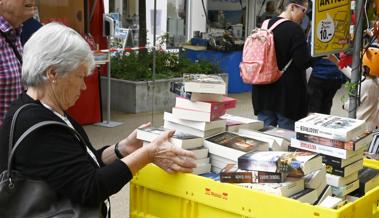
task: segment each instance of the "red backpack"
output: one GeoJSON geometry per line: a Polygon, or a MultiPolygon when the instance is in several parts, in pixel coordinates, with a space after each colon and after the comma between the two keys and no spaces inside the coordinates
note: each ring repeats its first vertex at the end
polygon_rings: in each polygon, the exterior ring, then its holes
{"type": "Polygon", "coordinates": [[[288,67],[292,63],[292,58],[288,63],[282,70],[278,69],[274,42],[273,29],[283,22],[289,19],[281,19],[277,21],[268,29],[268,24],[269,20],[264,21],[261,28],[255,28],[245,41],[243,50],[242,61],[240,64],[240,75],[242,78],[244,83],[249,84],[270,84],[275,82],[281,77],[283,73],[288,67]]]}

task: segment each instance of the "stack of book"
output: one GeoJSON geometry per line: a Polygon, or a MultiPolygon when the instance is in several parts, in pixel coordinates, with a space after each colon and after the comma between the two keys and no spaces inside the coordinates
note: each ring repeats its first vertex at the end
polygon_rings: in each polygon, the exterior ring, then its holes
{"type": "Polygon", "coordinates": [[[299,200],[299,201],[314,204],[317,200],[319,195],[315,184],[320,183],[323,179],[325,184],[325,168],[322,163],[322,157],[316,154],[309,152],[296,152],[274,151],[255,151],[244,154],[238,158],[238,165],[234,164],[229,164],[220,171],[220,182],[234,183],[240,186],[248,188],[262,191],[299,200]]]}
{"type": "Polygon", "coordinates": [[[292,148],[305,150],[321,154],[323,157],[323,162],[326,166],[326,176],[327,184],[331,186],[332,194],[337,197],[343,197],[359,188],[358,171],[363,168],[363,155],[364,151],[368,146],[372,139],[372,135],[366,132],[366,125],[364,121],[355,119],[315,113],[294,123],[295,124],[296,138],[291,139],[291,146],[292,148]]]}
{"type": "MultiPolygon", "coordinates": [[[[196,158],[195,162],[198,166],[192,170],[194,174],[201,174],[209,172],[211,167],[210,162],[208,156],[208,149],[202,146],[203,142],[203,138],[185,133],[177,131],[170,139],[171,143],[176,146],[185,149],[190,150],[195,153],[196,158]]],[[[169,130],[162,127],[158,128],[152,127],[148,127],[142,128],[137,129],[137,138],[146,142],[150,142],[160,135],[165,131],[169,130]]]]}
{"type": "Polygon", "coordinates": [[[197,136],[206,138],[224,131],[226,127],[226,120],[220,119],[221,116],[225,114],[226,110],[236,107],[236,99],[224,96],[226,93],[226,84],[220,76],[216,75],[192,74],[185,74],[183,77],[183,82],[175,82],[171,83],[171,91],[177,95],[175,106],[172,110],[172,113],[165,112],[164,117],[164,127],[192,134],[197,136]]]}
{"type": "Polygon", "coordinates": [[[229,132],[224,132],[211,137],[204,140],[204,147],[209,148],[209,153],[210,159],[212,166],[212,172],[218,173],[228,164],[237,164],[238,159],[240,156],[252,151],[267,151],[269,148],[269,143],[259,140],[239,135],[240,134],[229,132]]]}

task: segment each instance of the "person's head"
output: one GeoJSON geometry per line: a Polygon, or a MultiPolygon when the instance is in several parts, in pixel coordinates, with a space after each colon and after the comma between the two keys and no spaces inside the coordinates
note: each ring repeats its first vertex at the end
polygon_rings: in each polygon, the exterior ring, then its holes
{"type": "Polygon", "coordinates": [[[35,0],[0,0],[0,16],[2,16],[11,24],[13,28],[17,28],[18,27],[25,21],[34,15],[34,12],[36,8],[35,4],[35,0]]]}
{"type": "Polygon", "coordinates": [[[274,1],[268,1],[266,4],[266,12],[271,12],[271,13],[275,12],[275,5],[274,1]]]}
{"type": "Polygon", "coordinates": [[[278,9],[281,13],[286,15],[286,18],[298,23],[300,23],[306,14],[306,13],[308,9],[308,0],[280,0],[278,3],[278,9]]]}
{"type": "Polygon", "coordinates": [[[30,87],[42,92],[40,98],[47,98],[61,109],[66,110],[76,102],[80,95],[81,91],[86,89],[84,78],[94,69],[94,56],[87,42],[74,30],[61,24],[55,23],[49,23],[40,28],[27,42],[24,47],[22,71],[22,81],[28,88],[30,87]]]}

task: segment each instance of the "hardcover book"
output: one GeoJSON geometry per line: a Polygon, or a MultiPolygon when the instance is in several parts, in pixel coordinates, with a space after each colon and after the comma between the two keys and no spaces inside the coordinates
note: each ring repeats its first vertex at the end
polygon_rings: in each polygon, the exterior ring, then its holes
{"type": "MultiPolygon", "coordinates": [[[[203,138],[191,135],[181,132],[175,132],[175,134],[170,138],[170,142],[176,146],[180,147],[184,149],[196,148],[202,146],[203,140],[203,138]]],[[[138,128],[137,131],[137,137],[138,139],[150,142],[152,141],[161,134],[165,131],[167,131],[167,129],[160,127],[159,128],[155,127],[148,127],[144,128],[138,128]]]]}
{"type": "Polygon", "coordinates": [[[262,172],[264,171],[249,171],[238,169],[237,165],[235,164],[228,164],[221,170],[220,175],[220,180],[221,182],[230,183],[279,183],[284,182],[285,177],[285,173],[262,172]]]}
{"type": "Polygon", "coordinates": [[[258,120],[248,118],[234,115],[229,114],[225,114],[219,118],[226,120],[226,130],[230,132],[238,132],[239,129],[246,129],[257,130],[263,128],[263,122],[258,120]]]}
{"type": "Polygon", "coordinates": [[[314,143],[337,148],[342,149],[353,151],[359,150],[362,148],[367,148],[370,143],[372,139],[372,134],[366,133],[365,133],[354,139],[346,142],[345,141],[330,139],[322,137],[307,134],[301,133],[296,133],[296,137],[298,140],[311,142],[314,143]]]}
{"type": "Polygon", "coordinates": [[[204,140],[204,146],[208,148],[210,153],[235,161],[237,161],[238,157],[248,152],[260,150],[260,151],[264,150],[268,150],[268,144],[262,141],[257,140],[246,137],[243,137],[239,135],[234,133],[224,132],[204,140]]]}
{"type": "Polygon", "coordinates": [[[201,121],[197,121],[187,120],[176,118],[173,114],[166,112],[164,112],[164,120],[190,127],[196,129],[203,131],[205,131],[218,128],[225,128],[226,124],[226,121],[222,119],[218,119],[210,122],[201,121]]]}
{"type": "Polygon", "coordinates": [[[303,190],[304,190],[304,180],[301,178],[287,178],[286,182],[280,183],[238,183],[237,185],[247,188],[262,191],[264,192],[282,196],[288,197],[303,190]]]}
{"type": "Polygon", "coordinates": [[[363,168],[363,159],[362,159],[358,161],[346,166],[342,168],[334,167],[331,165],[326,165],[326,169],[327,173],[339,176],[345,177],[350,175],[354,173],[359,171],[359,170],[363,168]]]}
{"type": "Polygon", "coordinates": [[[288,176],[295,177],[300,177],[306,175],[323,167],[322,162],[322,158],[318,155],[313,153],[307,152],[292,152],[270,151],[256,151],[254,152],[250,152],[238,158],[238,168],[245,170],[251,170],[273,172],[281,172],[288,173],[288,176]]]}
{"type": "Polygon", "coordinates": [[[313,113],[306,117],[295,122],[295,131],[298,132],[318,136],[326,138],[344,141],[349,141],[361,135],[365,132],[367,128],[366,124],[364,120],[360,120],[349,118],[330,115],[321,114],[317,113],[313,113]]]}
{"type": "Polygon", "coordinates": [[[202,74],[184,74],[183,76],[184,90],[188,92],[207,93],[220,94],[225,95],[226,93],[226,84],[222,77],[218,75],[202,74]]]}
{"type": "Polygon", "coordinates": [[[223,97],[223,95],[221,94],[203,93],[191,92],[185,91],[183,82],[171,82],[170,85],[170,91],[178,96],[179,96],[183,97],[192,101],[210,101],[221,102],[223,97]]]}

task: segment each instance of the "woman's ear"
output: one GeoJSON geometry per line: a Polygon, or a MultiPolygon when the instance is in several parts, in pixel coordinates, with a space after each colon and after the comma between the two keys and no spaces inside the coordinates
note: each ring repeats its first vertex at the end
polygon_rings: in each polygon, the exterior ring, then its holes
{"type": "Polygon", "coordinates": [[[50,67],[46,70],[46,76],[49,81],[54,83],[56,81],[57,77],[57,73],[50,67]]]}

